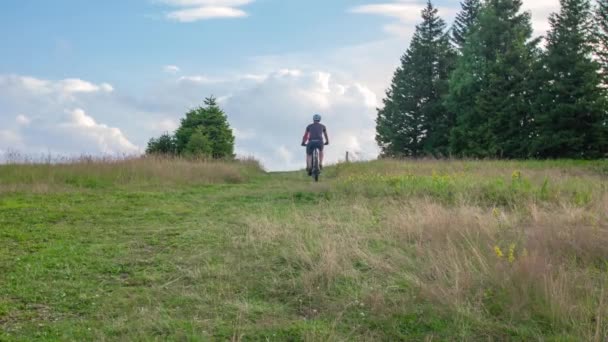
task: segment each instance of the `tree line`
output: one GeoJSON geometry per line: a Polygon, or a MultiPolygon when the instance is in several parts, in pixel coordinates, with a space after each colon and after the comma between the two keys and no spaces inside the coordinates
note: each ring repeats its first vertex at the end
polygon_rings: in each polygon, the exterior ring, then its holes
{"type": "Polygon", "coordinates": [[[378,109],[376,139],[384,157],[414,157],[531,158],[605,158],[608,153],[608,0],[599,0],[595,5],[589,0],[560,0],[560,10],[549,17],[551,29],[544,37],[533,37],[531,13],[522,11],[522,0],[464,0],[454,23],[450,30],[429,0],[409,45],[386,93],[383,107],[378,109]]]}

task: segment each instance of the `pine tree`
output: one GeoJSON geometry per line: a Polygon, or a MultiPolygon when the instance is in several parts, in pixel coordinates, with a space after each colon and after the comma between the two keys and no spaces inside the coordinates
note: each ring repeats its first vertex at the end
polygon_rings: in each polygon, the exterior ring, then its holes
{"type": "Polygon", "coordinates": [[[401,60],[401,65],[395,73],[391,87],[384,102],[384,107],[378,111],[377,126],[377,140],[382,149],[383,156],[405,156],[418,157],[426,154],[439,155],[448,155],[448,136],[453,121],[443,104],[443,97],[447,91],[447,80],[452,68],[455,55],[450,45],[449,37],[445,32],[446,24],[438,15],[437,9],[428,1],[427,6],[422,12],[423,22],[416,27],[410,46],[401,60]]]}
{"type": "Polygon", "coordinates": [[[378,110],[376,139],[381,149],[381,155],[385,157],[400,157],[411,156],[416,157],[422,153],[422,142],[423,134],[422,119],[415,103],[416,103],[414,96],[415,87],[414,82],[411,81],[413,76],[412,65],[410,56],[410,50],[408,50],[401,60],[402,64],[395,72],[391,86],[384,101],[384,107],[378,110]]]}
{"type": "Polygon", "coordinates": [[[597,29],[596,33],[597,45],[597,54],[599,59],[602,66],[603,81],[605,86],[608,86],[608,0],[598,0],[598,5],[596,11],[596,23],[597,29]]]}
{"type": "Polygon", "coordinates": [[[453,116],[445,107],[444,98],[447,94],[449,87],[448,81],[455,64],[456,54],[451,45],[449,35],[446,31],[446,22],[438,16],[438,11],[429,1],[426,8],[422,14],[421,35],[418,57],[419,58],[417,71],[420,75],[420,82],[415,85],[420,92],[421,108],[422,115],[424,119],[423,126],[425,132],[424,147],[424,153],[428,155],[445,156],[449,155],[449,134],[454,124],[453,116]]]}
{"type": "Polygon", "coordinates": [[[214,158],[234,158],[234,148],[235,138],[232,130],[229,125],[226,115],[217,104],[217,100],[213,97],[205,99],[205,104],[207,107],[203,117],[203,132],[210,140],[212,148],[212,154],[214,158]]]}
{"type": "Polygon", "coordinates": [[[531,131],[531,101],[528,81],[532,75],[532,66],[537,57],[537,40],[531,40],[532,32],[530,13],[521,12],[522,0],[488,0],[483,7],[477,21],[472,28],[463,48],[455,70],[450,79],[450,89],[447,101],[448,108],[456,113],[456,124],[452,132],[450,142],[452,152],[456,155],[474,157],[493,157],[516,158],[527,157],[531,131]]]}
{"type": "Polygon", "coordinates": [[[534,142],[534,151],[536,156],[546,158],[566,157],[571,158],[594,158],[603,157],[608,150],[608,134],[605,92],[601,85],[600,66],[593,58],[596,29],[593,20],[592,8],[589,0],[560,0],[561,10],[550,17],[551,30],[547,37],[547,50],[543,60],[542,76],[543,84],[536,109],[535,122],[537,126],[537,135],[534,142]]]}
{"type": "Polygon", "coordinates": [[[462,49],[472,28],[476,22],[482,7],[481,0],[464,0],[461,4],[461,10],[456,17],[452,29],[452,40],[458,49],[462,49]]]}

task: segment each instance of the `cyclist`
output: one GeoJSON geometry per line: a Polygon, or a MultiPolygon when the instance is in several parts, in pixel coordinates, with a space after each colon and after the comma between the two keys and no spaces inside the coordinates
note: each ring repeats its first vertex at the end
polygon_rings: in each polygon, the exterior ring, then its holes
{"type": "Polygon", "coordinates": [[[321,115],[315,114],[313,117],[313,123],[307,126],[302,142],[302,146],[307,146],[307,156],[306,161],[307,167],[306,169],[309,176],[312,172],[312,157],[314,149],[317,148],[319,149],[319,166],[322,170],[323,160],[323,149],[324,145],[329,145],[329,140],[326,127],[320,123],[321,119],[321,115]]]}

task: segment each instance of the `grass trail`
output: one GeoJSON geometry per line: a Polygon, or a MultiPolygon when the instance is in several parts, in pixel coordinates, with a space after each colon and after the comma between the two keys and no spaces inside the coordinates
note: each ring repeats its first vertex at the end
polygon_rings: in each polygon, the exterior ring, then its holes
{"type": "MultiPolygon", "coordinates": [[[[276,341],[359,340],[606,340],[608,336],[608,188],[606,163],[564,162],[531,163],[501,162],[377,162],[329,167],[318,185],[300,173],[265,174],[251,170],[234,171],[231,166],[204,168],[215,174],[201,182],[198,176],[167,183],[130,176],[129,181],[115,181],[120,176],[94,175],[94,179],[105,179],[103,185],[88,180],[89,170],[51,177],[47,184],[23,181],[22,172],[2,173],[6,168],[0,166],[0,309],[0,340],[244,340],[276,341]]],[[[200,167],[184,164],[188,174],[200,167]]]]}

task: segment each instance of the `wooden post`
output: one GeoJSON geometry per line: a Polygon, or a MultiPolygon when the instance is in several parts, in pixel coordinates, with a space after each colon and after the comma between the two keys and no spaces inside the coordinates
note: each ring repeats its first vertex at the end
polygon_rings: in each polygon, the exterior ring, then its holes
{"type": "Polygon", "coordinates": [[[345,160],[347,164],[349,161],[349,153],[350,152],[346,151],[346,155],[345,160]]]}

